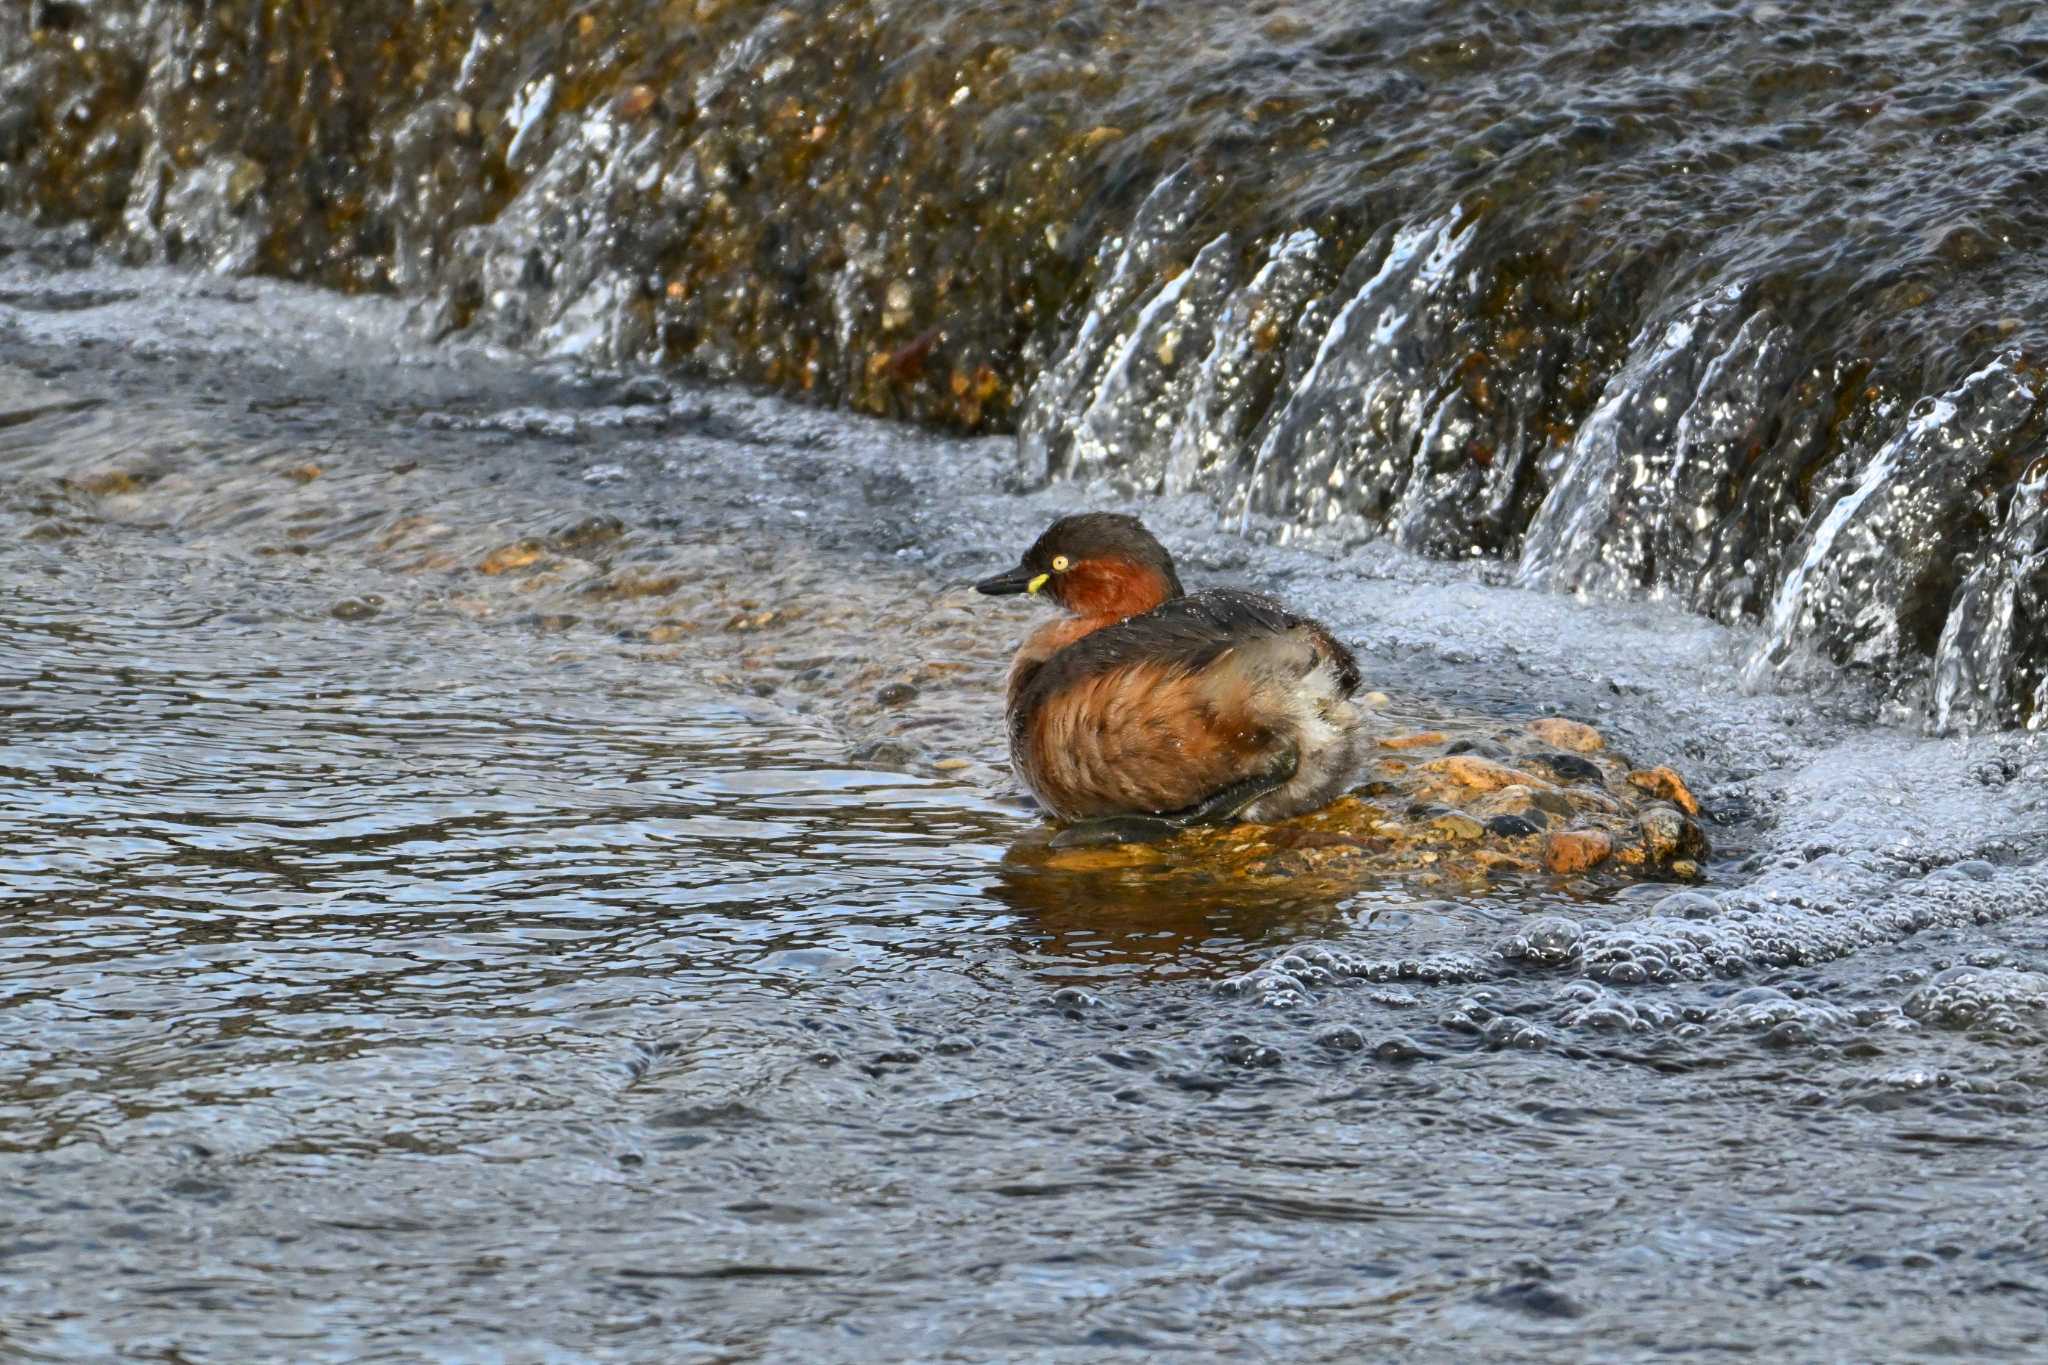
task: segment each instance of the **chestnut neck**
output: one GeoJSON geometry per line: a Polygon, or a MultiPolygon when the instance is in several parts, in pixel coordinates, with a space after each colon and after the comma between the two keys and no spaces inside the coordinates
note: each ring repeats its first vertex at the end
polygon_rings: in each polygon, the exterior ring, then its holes
{"type": "Polygon", "coordinates": [[[1074,567],[1060,586],[1059,601],[1068,611],[1099,626],[1154,610],[1174,595],[1177,586],[1157,569],[1125,559],[1104,559],[1088,560],[1074,567]]]}

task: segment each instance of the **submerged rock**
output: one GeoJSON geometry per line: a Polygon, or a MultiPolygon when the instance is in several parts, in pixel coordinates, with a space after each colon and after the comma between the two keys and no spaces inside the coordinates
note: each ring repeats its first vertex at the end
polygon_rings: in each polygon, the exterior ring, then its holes
{"type": "Polygon", "coordinates": [[[1531,722],[1528,729],[1538,738],[1551,745],[1580,753],[1590,753],[1604,748],[1605,741],[1598,731],[1582,723],[1558,717],[1548,717],[1531,722]]]}
{"type": "Polygon", "coordinates": [[[1653,769],[1629,773],[1627,779],[1630,784],[1660,799],[1669,801],[1690,815],[1697,816],[1700,811],[1699,804],[1677,773],[1670,767],[1661,765],[1653,769]]]}
{"type": "Polygon", "coordinates": [[[1611,835],[1603,830],[1564,830],[1549,836],[1544,845],[1544,864],[1550,870],[1563,875],[1587,871],[1607,861],[1613,853],[1614,843],[1611,835]]]}

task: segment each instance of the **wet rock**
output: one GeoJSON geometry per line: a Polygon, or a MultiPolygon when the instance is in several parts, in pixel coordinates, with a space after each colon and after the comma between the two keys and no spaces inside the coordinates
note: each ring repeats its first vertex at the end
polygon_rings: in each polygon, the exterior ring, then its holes
{"type": "Polygon", "coordinates": [[[1055,1008],[1068,1013],[1075,1018],[1092,1011],[1104,1010],[1104,1002],[1100,996],[1079,987],[1066,987],[1055,991],[1051,997],[1051,1002],[1055,1008]]]}
{"type": "Polygon", "coordinates": [[[572,629],[581,623],[582,618],[576,614],[561,612],[540,612],[529,614],[521,618],[524,623],[539,631],[546,633],[561,633],[572,629]]]}
{"type": "Polygon", "coordinates": [[[96,497],[109,497],[138,492],[154,481],[153,473],[147,470],[115,468],[85,472],[71,477],[68,482],[81,491],[96,497]]]}
{"type": "Polygon", "coordinates": [[[545,552],[539,540],[528,538],[502,546],[488,553],[477,565],[477,570],[485,575],[495,576],[536,564],[544,557],[545,552]]]}
{"type": "Polygon", "coordinates": [[[1617,815],[1623,812],[1625,808],[1622,802],[1608,793],[1590,786],[1574,786],[1563,791],[1564,798],[1575,812],[1582,814],[1617,815]]]}
{"type": "MultiPolygon", "coordinates": [[[[565,553],[581,553],[595,546],[606,544],[621,539],[625,534],[625,524],[618,517],[606,514],[594,514],[579,518],[549,535],[546,542],[549,548],[565,553]]],[[[530,545],[534,542],[520,542],[521,545],[530,545]]]]}
{"type": "Polygon", "coordinates": [[[1605,748],[1605,741],[1598,731],[1585,724],[1558,717],[1550,717],[1531,721],[1526,728],[1545,743],[1555,747],[1580,753],[1590,753],[1605,748]]]}
{"type": "Polygon", "coordinates": [[[1465,738],[1453,741],[1445,750],[1447,754],[1457,756],[1471,755],[1489,759],[1504,759],[1508,752],[1499,744],[1476,738],[1465,738]]]}
{"type": "Polygon", "coordinates": [[[1546,812],[1564,815],[1570,814],[1571,807],[1559,794],[1518,783],[1487,794],[1473,808],[1473,813],[1483,818],[1502,816],[1526,817],[1537,827],[1545,827],[1549,822],[1546,812]]]}
{"type": "Polygon", "coordinates": [[[1578,813],[1581,808],[1574,804],[1572,798],[1563,792],[1542,788],[1530,788],[1526,807],[1509,810],[1502,813],[1530,814],[1540,812],[1554,820],[1571,821],[1578,813]]]}
{"type": "MultiPolygon", "coordinates": [[[[1510,752],[1520,731],[1502,731],[1475,716],[1392,738],[1394,750],[1374,762],[1372,776],[1349,798],[1264,837],[1260,876],[1363,876],[1386,871],[1404,871],[1425,879],[1485,879],[1544,870],[1576,875],[1598,868],[1618,877],[1662,875],[1693,879],[1707,844],[1699,823],[1628,775],[1635,770],[1604,747],[1581,754],[1548,749],[1510,752]],[[1560,788],[1548,779],[1561,771],[1577,780],[1560,788]],[[1474,752],[1489,747],[1498,758],[1474,752]]],[[[1680,792],[1683,782],[1668,767],[1647,782],[1659,791],[1680,792]]]]}
{"type": "Polygon", "coordinates": [[[1489,826],[1461,812],[1447,812],[1432,819],[1427,826],[1428,832],[1434,836],[1458,842],[1468,842],[1482,839],[1487,834],[1489,826]]]}
{"type": "Polygon", "coordinates": [[[1800,534],[1768,610],[1769,640],[1744,669],[1746,681],[1796,680],[1811,654],[1882,673],[1895,672],[1914,655],[1937,654],[1936,717],[1948,728],[1976,728],[2034,685],[2037,678],[2027,637],[2010,604],[2021,586],[2008,575],[2031,554],[2041,522],[2038,479],[2025,478],[2021,461],[2037,450],[2048,397],[2039,369],[2011,351],[1982,365],[1939,395],[1929,394],[1912,407],[1881,444],[1873,441],[1857,451],[1857,466],[1823,516],[1819,508],[1800,534]],[[1987,517],[1981,491],[1995,484],[2010,491],[2002,518],[1987,517]]]}
{"type": "Polygon", "coordinates": [[[1485,872],[1505,874],[1510,873],[1523,874],[1536,872],[1539,866],[1528,858],[1503,850],[1488,848],[1480,848],[1471,851],[1468,856],[1472,864],[1485,872]]]}
{"type": "Polygon", "coordinates": [[[921,747],[912,741],[892,736],[882,736],[865,740],[853,746],[849,753],[850,761],[861,766],[883,769],[904,770],[923,765],[926,755],[921,747]]]}
{"type": "Polygon", "coordinates": [[[1596,763],[1574,754],[1554,752],[1527,755],[1521,760],[1562,784],[1597,782],[1602,779],[1602,771],[1596,763]]]}
{"type": "Polygon", "coordinates": [[[1545,866],[1554,873],[1573,874],[1589,870],[1608,860],[1614,852],[1614,841],[1611,835],[1602,830],[1574,830],[1552,833],[1545,841],[1543,852],[1545,866]]]}
{"type": "Polygon", "coordinates": [[[1531,1280],[1508,1284],[1496,1290],[1480,1295],[1478,1301],[1490,1307],[1517,1312],[1532,1318],[1548,1320],[1568,1320],[1580,1317],[1586,1311],[1584,1305],[1567,1293],[1547,1283],[1531,1280]]]}
{"type": "Polygon", "coordinates": [[[1422,771],[1440,775],[1456,785],[1477,792],[1488,792],[1528,782],[1527,775],[1487,758],[1467,754],[1450,756],[1422,764],[1422,771]]]}
{"type": "Polygon", "coordinates": [[[919,694],[918,688],[912,684],[904,682],[894,682],[884,686],[877,691],[875,699],[878,704],[891,707],[903,705],[915,699],[919,694]]]}
{"type": "Polygon", "coordinates": [[[1658,864],[1669,863],[1679,854],[1694,852],[1704,842],[1697,826],[1674,809],[1667,807],[1652,807],[1642,812],[1638,821],[1643,847],[1649,860],[1658,864]]]}
{"type": "Polygon", "coordinates": [[[1652,769],[1631,772],[1627,778],[1631,784],[1663,800],[1672,802],[1689,815],[1696,817],[1700,814],[1700,805],[1677,772],[1668,766],[1659,766],[1652,769]]]}
{"type": "Polygon", "coordinates": [[[673,594],[683,583],[682,575],[643,569],[624,569],[586,590],[591,595],[605,600],[624,601],[673,594]]]}

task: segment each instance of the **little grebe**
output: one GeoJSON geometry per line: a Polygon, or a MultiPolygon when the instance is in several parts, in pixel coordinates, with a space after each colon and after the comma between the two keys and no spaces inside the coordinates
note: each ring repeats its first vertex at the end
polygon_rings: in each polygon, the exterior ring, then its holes
{"type": "Polygon", "coordinates": [[[1184,594],[1169,553],[1133,516],[1093,513],[1058,519],[1032,546],[1015,569],[976,584],[982,594],[1047,596],[1069,614],[1039,627],[1020,647],[1009,675],[1007,713],[1013,768],[1050,815],[1073,826],[1061,843],[1157,838],[1191,825],[1273,821],[1323,806],[1340,794],[1360,759],[1362,715],[1351,699],[1361,682],[1356,660],[1324,627],[1263,596],[1224,589],[1184,594]]]}

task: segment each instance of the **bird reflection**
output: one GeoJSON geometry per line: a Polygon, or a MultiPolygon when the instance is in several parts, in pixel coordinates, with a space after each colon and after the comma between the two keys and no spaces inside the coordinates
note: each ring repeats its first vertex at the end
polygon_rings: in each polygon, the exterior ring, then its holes
{"type": "Polygon", "coordinates": [[[1192,832],[1163,842],[1063,849],[1050,846],[1051,830],[1034,829],[1019,837],[998,865],[988,895],[1022,914],[1023,953],[1060,964],[1056,972],[1077,980],[1108,975],[1165,979],[1231,972],[1290,943],[1354,932],[1370,915],[1348,905],[1361,889],[1387,881],[1383,873],[1367,869],[1365,840],[1316,844],[1313,833],[1283,826],[1242,826],[1192,832]]]}

